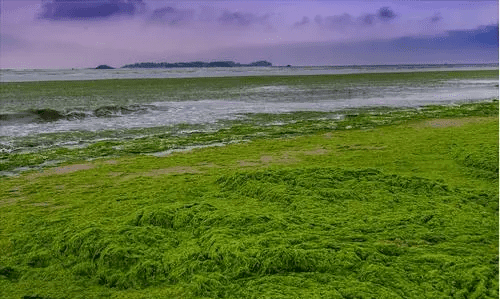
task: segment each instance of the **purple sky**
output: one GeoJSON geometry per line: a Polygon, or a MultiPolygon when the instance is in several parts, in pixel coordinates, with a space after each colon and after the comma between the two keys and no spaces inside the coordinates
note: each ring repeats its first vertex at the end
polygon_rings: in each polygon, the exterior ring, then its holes
{"type": "Polygon", "coordinates": [[[116,67],[131,63],[148,61],[161,62],[231,60],[242,63],[266,59],[276,65],[335,65],[358,64],[431,63],[465,63],[498,62],[498,1],[322,1],[314,0],[278,1],[274,0],[248,1],[199,1],[195,2],[152,0],[71,0],[34,1],[28,0],[1,0],[0,23],[0,67],[17,69],[94,67],[100,64],[107,64],[116,67]]]}

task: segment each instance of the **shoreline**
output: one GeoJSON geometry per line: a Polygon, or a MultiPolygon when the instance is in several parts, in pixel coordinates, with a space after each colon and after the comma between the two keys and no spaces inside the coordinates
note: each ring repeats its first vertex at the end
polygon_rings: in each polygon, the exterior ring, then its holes
{"type": "Polygon", "coordinates": [[[498,99],[492,99],[469,103],[446,105],[434,105],[412,108],[401,108],[397,109],[386,107],[360,108],[333,112],[334,118],[330,116],[332,112],[317,113],[311,115],[301,112],[289,114],[255,114],[252,118],[242,121],[234,121],[216,130],[205,131],[195,131],[177,134],[170,134],[160,133],[127,140],[115,138],[81,144],[77,146],[52,146],[47,148],[31,149],[27,151],[3,152],[0,167],[0,176],[15,176],[23,172],[43,169],[47,166],[53,166],[83,159],[89,161],[97,158],[112,157],[132,157],[138,155],[161,155],[161,153],[172,153],[180,151],[184,148],[200,148],[209,147],[214,144],[218,146],[263,139],[270,140],[293,136],[304,136],[327,130],[335,130],[340,131],[360,129],[365,130],[410,121],[414,119],[436,119],[449,117],[498,116],[498,99]],[[341,111],[344,117],[337,117],[341,111]]]}
{"type": "Polygon", "coordinates": [[[0,139],[0,171],[9,171],[18,168],[107,156],[133,155],[166,152],[187,146],[201,146],[212,143],[223,143],[260,138],[274,138],[284,135],[300,135],[331,128],[373,127],[378,124],[391,123],[397,118],[390,118],[391,110],[402,120],[416,115],[432,117],[431,108],[420,108],[426,105],[449,104],[453,105],[440,108],[444,114],[447,110],[458,113],[460,105],[468,105],[474,109],[494,109],[485,114],[498,112],[498,99],[486,103],[483,108],[473,100],[498,97],[498,71],[455,71],[444,72],[293,76],[250,77],[198,78],[73,81],[2,83],[0,123],[3,135],[0,139]]]}

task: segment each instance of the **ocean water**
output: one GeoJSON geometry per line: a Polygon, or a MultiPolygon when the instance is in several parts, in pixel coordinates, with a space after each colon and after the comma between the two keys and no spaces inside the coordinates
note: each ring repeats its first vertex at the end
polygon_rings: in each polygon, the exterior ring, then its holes
{"type": "MultiPolygon", "coordinates": [[[[287,113],[301,111],[335,112],[347,108],[376,107],[416,107],[429,104],[446,104],[498,98],[498,79],[487,79],[440,80],[431,83],[416,81],[410,84],[398,82],[382,85],[369,82],[351,82],[346,85],[330,84],[241,86],[236,89],[198,91],[194,90],[181,91],[189,95],[187,100],[172,100],[176,95],[166,96],[162,93],[150,94],[147,90],[139,91],[126,99],[111,97],[93,99],[91,103],[85,103],[83,98],[56,95],[36,101],[24,101],[6,96],[0,103],[0,151],[9,152],[56,145],[88,144],[97,140],[140,137],[152,132],[160,132],[165,128],[190,125],[202,130],[212,130],[225,121],[243,119],[254,113],[287,113]],[[148,128],[157,130],[144,131],[148,128]]],[[[457,65],[426,66],[316,67],[269,68],[265,67],[244,68],[178,69],[58,70],[2,70],[1,78],[3,82],[137,78],[206,77],[231,76],[329,74],[377,72],[479,69],[499,69],[493,65],[457,65]]]]}
{"type": "Polygon", "coordinates": [[[81,80],[151,78],[176,78],[209,77],[245,76],[302,75],[342,74],[361,73],[434,71],[433,70],[445,71],[458,70],[477,70],[498,69],[498,64],[454,64],[436,65],[431,64],[427,65],[395,65],[351,66],[318,66],[296,67],[243,67],[221,68],[190,68],[144,69],[140,68],[132,69],[112,69],[108,70],[86,69],[30,69],[22,70],[6,69],[0,70],[0,82],[52,81],[67,80],[81,80]]]}

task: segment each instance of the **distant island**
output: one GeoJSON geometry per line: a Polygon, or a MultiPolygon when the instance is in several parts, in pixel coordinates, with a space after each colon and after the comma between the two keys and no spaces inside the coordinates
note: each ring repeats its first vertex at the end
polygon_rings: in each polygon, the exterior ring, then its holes
{"type": "Polygon", "coordinates": [[[94,69],[114,69],[114,68],[107,65],[99,65],[99,66],[94,69]]]}
{"type": "Polygon", "coordinates": [[[264,61],[259,61],[253,62],[249,64],[244,64],[236,63],[232,61],[224,61],[204,62],[200,61],[190,62],[185,62],[169,63],[165,62],[161,63],[145,62],[125,65],[120,68],[175,68],[210,67],[254,67],[259,66],[267,67],[272,66],[272,63],[262,60],[264,61]]]}

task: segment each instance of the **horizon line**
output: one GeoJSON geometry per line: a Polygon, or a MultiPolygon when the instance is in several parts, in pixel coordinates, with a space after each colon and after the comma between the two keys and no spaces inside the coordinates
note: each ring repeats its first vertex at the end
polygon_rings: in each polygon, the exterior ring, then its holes
{"type": "MultiPolygon", "coordinates": [[[[261,66],[254,66],[257,67],[262,68],[291,67],[379,67],[402,66],[439,66],[462,65],[464,66],[469,65],[473,66],[476,65],[492,65],[494,64],[499,65],[499,61],[495,62],[468,63],[430,63],[390,64],[360,64],[338,65],[283,65],[261,66]]],[[[4,68],[0,67],[0,71],[11,70],[75,70],[92,69],[96,69],[96,67],[88,67],[54,68],[4,68]]],[[[213,67],[170,67],[173,68],[215,68],[213,67]]],[[[171,64],[180,63],[190,63],[188,62],[175,62],[171,64]]],[[[112,69],[120,69],[124,68],[123,66],[121,67],[117,67],[112,69]]],[[[253,66],[235,66],[238,67],[255,67],[253,66]]],[[[143,67],[138,68],[148,69],[149,68],[143,67]]],[[[132,63],[135,64],[139,64],[144,62],[140,62],[138,63],[132,63]]],[[[227,68],[235,68],[233,67],[224,67],[227,68]]],[[[163,69],[170,69],[168,67],[163,69]]],[[[150,63],[149,61],[144,63],[150,63]]],[[[154,64],[160,64],[159,62],[154,64]]],[[[103,69],[99,70],[103,72],[103,69]]],[[[107,65],[105,64],[99,64],[102,65],[107,65]]],[[[216,67],[219,68],[224,68],[222,67],[216,67]]],[[[162,69],[160,66],[159,69],[162,69]]]]}

